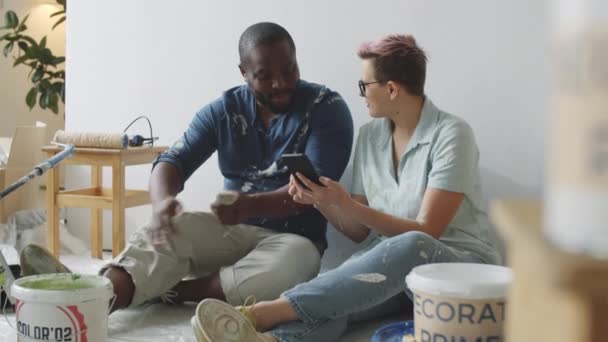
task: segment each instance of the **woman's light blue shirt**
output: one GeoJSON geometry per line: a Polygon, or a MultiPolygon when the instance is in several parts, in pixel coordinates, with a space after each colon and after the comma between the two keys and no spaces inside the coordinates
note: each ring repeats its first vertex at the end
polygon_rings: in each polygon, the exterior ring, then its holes
{"type": "Polygon", "coordinates": [[[396,177],[393,170],[391,123],[389,119],[375,119],[361,127],[355,149],[352,193],[366,197],[370,207],[394,216],[411,219],[417,218],[426,189],[430,187],[464,194],[464,199],[456,214],[440,238],[441,241],[452,247],[477,253],[488,263],[500,263],[500,257],[489,229],[489,221],[483,208],[478,164],[479,153],[471,127],[462,119],[438,109],[429,98],[425,98],[420,120],[399,163],[396,177]]]}

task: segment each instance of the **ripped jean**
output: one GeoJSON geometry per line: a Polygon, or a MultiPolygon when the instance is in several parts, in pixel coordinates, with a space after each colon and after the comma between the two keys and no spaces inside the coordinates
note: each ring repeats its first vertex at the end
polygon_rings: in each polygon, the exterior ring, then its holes
{"type": "Polygon", "coordinates": [[[300,320],[281,325],[267,332],[282,342],[325,342],[336,341],[345,331],[349,321],[376,318],[389,314],[411,310],[412,306],[407,297],[411,300],[412,296],[405,283],[405,277],[416,266],[429,263],[456,262],[485,263],[484,257],[476,253],[452,247],[422,232],[408,232],[394,237],[382,239],[378,238],[365,250],[354,255],[341,265],[287,291],[282,296],[287,299],[297,314],[300,320]]]}

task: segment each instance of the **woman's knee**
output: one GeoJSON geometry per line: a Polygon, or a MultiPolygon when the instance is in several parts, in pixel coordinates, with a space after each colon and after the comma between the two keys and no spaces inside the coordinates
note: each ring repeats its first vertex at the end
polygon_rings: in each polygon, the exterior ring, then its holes
{"type": "Polygon", "coordinates": [[[385,240],[382,244],[389,245],[398,245],[404,248],[410,248],[418,246],[422,246],[426,244],[430,244],[436,241],[436,239],[426,233],[419,231],[409,231],[385,240]]]}
{"type": "Polygon", "coordinates": [[[427,263],[431,261],[435,252],[437,240],[428,234],[417,231],[410,231],[385,240],[379,246],[383,251],[386,256],[384,259],[408,260],[420,259],[420,263],[427,263]]]}

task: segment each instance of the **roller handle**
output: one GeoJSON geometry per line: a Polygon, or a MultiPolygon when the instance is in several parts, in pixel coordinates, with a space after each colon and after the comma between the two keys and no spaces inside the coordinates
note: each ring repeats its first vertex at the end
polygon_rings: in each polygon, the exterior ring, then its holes
{"type": "Polygon", "coordinates": [[[64,150],[36,166],[34,169],[36,176],[39,176],[43,174],[48,170],[54,167],[59,163],[65,159],[73,154],[74,150],[74,146],[71,144],[67,144],[64,146],[64,150]]]}

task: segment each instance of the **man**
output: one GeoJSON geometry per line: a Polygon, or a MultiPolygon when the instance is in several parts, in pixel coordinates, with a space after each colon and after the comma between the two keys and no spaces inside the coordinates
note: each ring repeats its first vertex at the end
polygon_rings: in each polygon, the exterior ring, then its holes
{"type": "Polygon", "coordinates": [[[311,206],[294,203],[288,192],[289,173],[280,163],[280,156],[285,153],[303,153],[308,156],[320,175],[336,179],[340,178],[349,160],[353,137],[353,125],[349,110],[340,95],[323,86],[300,80],[295,45],[289,33],[276,23],[256,23],[245,30],[239,41],[240,71],[247,84],[227,90],[222,96],[199,111],[182,137],[154,162],[150,185],[153,214],[152,223],[136,232],[125,250],[99,272],[112,280],[116,297],[114,310],[156,298],[171,302],[199,301],[205,298],[222,299],[233,305],[241,305],[249,294],[261,299],[275,299],[285,290],[314,277],[318,272],[321,255],[326,246],[325,235],[326,220],[311,206]],[[224,188],[237,194],[229,203],[218,201],[212,205],[213,214],[200,212],[181,212],[181,206],[176,196],[183,188],[185,182],[216,150],[218,154],[220,170],[225,178],[224,188]],[[194,279],[183,280],[187,275],[194,279]]]}

